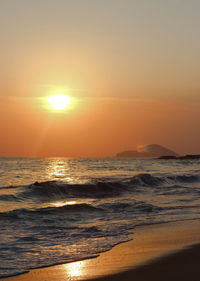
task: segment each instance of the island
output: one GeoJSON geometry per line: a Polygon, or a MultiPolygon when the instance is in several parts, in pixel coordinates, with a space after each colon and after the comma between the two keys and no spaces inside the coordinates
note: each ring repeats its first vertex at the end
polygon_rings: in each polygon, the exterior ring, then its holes
{"type": "Polygon", "coordinates": [[[165,156],[166,157],[179,157],[179,155],[175,152],[165,147],[158,144],[152,144],[144,146],[137,150],[129,150],[121,152],[116,154],[116,157],[125,157],[142,158],[157,158],[165,156]]]}

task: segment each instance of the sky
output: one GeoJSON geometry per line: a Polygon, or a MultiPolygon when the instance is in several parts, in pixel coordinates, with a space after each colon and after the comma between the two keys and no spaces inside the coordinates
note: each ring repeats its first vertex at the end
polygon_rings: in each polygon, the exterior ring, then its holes
{"type": "Polygon", "coordinates": [[[0,147],[0,157],[110,157],[121,151],[135,149],[139,146],[154,143],[163,145],[179,153],[200,153],[200,132],[199,128],[200,112],[200,52],[200,1],[194,0],[72,0],[0,0],[0,124],[1,128],[0,147]],[[48,103],[47,97],[62,94],[71,97],[71,103],[65,110],[59,111],[53,110],[48,103]]]}

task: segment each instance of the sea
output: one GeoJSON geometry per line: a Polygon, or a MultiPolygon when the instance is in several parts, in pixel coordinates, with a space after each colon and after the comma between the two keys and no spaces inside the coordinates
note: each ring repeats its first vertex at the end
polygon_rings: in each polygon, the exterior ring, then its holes
{"type": "Polygon", "coordinates": [[[6,277],[28,272],[30,269],[49,266],[98,256],[102,252],[107,251],[118,244],[134,239],[134,228],[139,225],[155,224],[174,221],[195,219],[200,218],[200,160],[167,160],[123,158],[0,158],[0,277],[6,277]]]}

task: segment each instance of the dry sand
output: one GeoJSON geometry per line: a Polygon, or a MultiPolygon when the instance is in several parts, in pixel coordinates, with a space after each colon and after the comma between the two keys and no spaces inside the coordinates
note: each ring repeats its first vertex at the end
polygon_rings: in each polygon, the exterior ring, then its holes
{"type": "Polygon", "coordinates": [[[131,280],[136,281],[196,281],[200,281],[200,243],[200,220],[190,220],[178,222],[168,223],[153,225],[137,227],[134,230],[133,240],[129,242],[121,244],[115,247],[110,251],[101,254],[98,258],[59,265],[41,269],[32,270],[28,273],[19,276],[1,279],[7,281],[27,281],[32,280],[36,281],[43,280],[41,281],[84,280],[98,278],[97,280],[127,281],[131,280]]]}

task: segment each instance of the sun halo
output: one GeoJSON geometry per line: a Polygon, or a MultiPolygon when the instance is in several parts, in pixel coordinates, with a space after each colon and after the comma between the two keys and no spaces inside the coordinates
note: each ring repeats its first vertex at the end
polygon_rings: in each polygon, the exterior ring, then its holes
{"type": "Polygon", "coordinates": [[[56,110],[57,111],[61,111],[67,108],[71,102],[71,97],[61,94],[56,95],[52,96],[51,96],[47,98],[48,101],[52,109],[56,110]]]}

